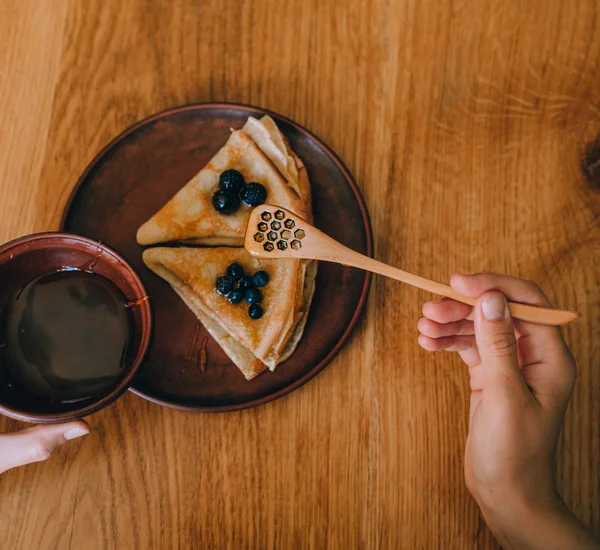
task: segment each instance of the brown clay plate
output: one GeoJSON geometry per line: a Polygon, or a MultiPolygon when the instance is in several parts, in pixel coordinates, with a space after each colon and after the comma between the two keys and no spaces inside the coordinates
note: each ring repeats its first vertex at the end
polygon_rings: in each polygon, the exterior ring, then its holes
{"type": "Polygon", "coordinates": [[[122,254],[138,272],[150,296],[154,317],[153,339],[145,361],[138,371],[131,388],[134,393],[160,404],[187,410],[213,412],[238,410],[266,403],[286,394],[310,380],[328,364],[348,338],[364,307],[370,284],[370,275],[360,270],[327,263],[320,263],[314,297],[303,337],[294,354],[274,372],[266,372],[248,382],[167,283],[148,270],[141,259],[142,250],[135,240],[136,230],[211,159],[228,138],[231,128],[241,128],[248,116],[271,115],[305,164],[312,185],[315,225],[335,239],[363,254],[372,255],[372,239],[369,218],[363,199],[351,175],[334,153],[314,135],[287,118],[256,108],[232,104],[198,104],[172,109],[147,118],[126,130],[99,153],[80,178],[64,211],[60,229],[98,240],[122,254]]]}

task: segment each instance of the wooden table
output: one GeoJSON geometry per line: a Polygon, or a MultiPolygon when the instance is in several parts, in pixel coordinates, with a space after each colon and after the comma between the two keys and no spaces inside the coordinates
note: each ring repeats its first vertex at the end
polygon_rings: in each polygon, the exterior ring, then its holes
{"type": "MultiPolygon", "coordinates": [[[[535,279],[559,306],[580,310],[584,317],[565,331],[579,363],[579,378],[567,418],[557,469],[561,494],[587,524],[600,532],[600,393],[598,327],[600,316],[600,180],[582,175],[581,156],[600,130],[599,14],[595,0],[466,1],[288,1],[0,0],[0,241],[56,227],[64,204],[80,172],[105,143],[138,119],[178,104],[221,100],[254,104],[280,112],[315,132],[339,154],[362,187],[372,218],[378,258],[443,282],[455,271],[493,270],[535,279]]],[[[469,393],[466,368],[451,354],[428,355],[415,344],[420,306],[429,296],[392,281],[375,279],[365,318],[336,360],[315,380],[281,400],[254,410],[218,415],[188,414],[156,406],[129,393],[113,406],[89,419],[94,432],[62,449],[48,461],[9,472],[0,479],[0,530],[3,549],[316,548],[493,548],[497,547],[464,486],[462,470],[469,393]]],[[[0,431],[19,430],[21,424],[2,419],[0,431]]]]}

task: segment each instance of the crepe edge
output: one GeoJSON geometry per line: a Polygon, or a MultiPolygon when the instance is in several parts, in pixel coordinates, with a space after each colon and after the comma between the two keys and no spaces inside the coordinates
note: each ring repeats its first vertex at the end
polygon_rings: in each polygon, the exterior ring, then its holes
{"type": "Polygon", "coordinates": [[[315,290],[316,284],[316,277],[318,269],[318,262],[312,260],[307,267],[307,275],[304,287],[304,306],[292,334],[283,351],[278,362],[272,370],[273,371],[281,364],[285,362],[293,354],[302,338],[304,331],[315,290]]]}

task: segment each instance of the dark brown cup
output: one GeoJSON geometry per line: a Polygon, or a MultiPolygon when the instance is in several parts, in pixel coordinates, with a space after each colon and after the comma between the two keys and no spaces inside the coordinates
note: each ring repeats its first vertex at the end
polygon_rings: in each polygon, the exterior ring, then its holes
{"type": "Polygon", "coordinates": [[[133,341],[132,350],[122,375],[111,387],[99,394],[75,403],[54,403],[37,397],[6,382],[0,373],[0,413],[18,420],[40,423],[56,423],[83,417],[106,407],[126,391],[147,351],[151,335],[151,309],[144,286],[130,265],[116,252],[93,240],[68,233],[43,233],[23,237],[0,246],[0,305],[10,295],[38,277],[68,268],[74,268],[92,271],[108,279],[119,288],[129,302],[140,302],[132,307],[133,321],[133,341]]]}

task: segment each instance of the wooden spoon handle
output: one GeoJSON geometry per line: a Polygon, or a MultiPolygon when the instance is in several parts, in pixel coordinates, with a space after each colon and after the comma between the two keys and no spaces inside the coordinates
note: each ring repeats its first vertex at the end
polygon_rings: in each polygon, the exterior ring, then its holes
{"type": "MultiPolygon", "coordinates": [[[[336,262],[366,270],[386,276],[430,292],[473,306],[476,302],[476,298],[465,296],[458,293],[448,285],[433,281],[401,270],[360,254],[345,247],[341,246],[335,257],[329,259],[336,262]]],[[[580,316],[577,312],[538,307],[514,302],[508,302],[509,308],[513,318],[534,323],[553,326],[565,324],[573,321],[580,316]]],[[[320,258],[326,260],[329,258],[320,258]]]]}
{"type": "MultiPolygon", "coordinates": [[[[400,270],[351,250],[292,213],[278,206],[262,205],[252,211],[246,232],[244,247],[254,257],[267,259],[284,258],[301,258],[333,262],[377,273],[409,284],[422,289],[473,306],[477,299],[459,294],[449,286],[400,270]]],[[[537,307],[519,303],[509,302],[509,308],[513,318],[545,325],[559,325],[568,323],[578,318],[579,314],[575,312],[537,307]]]]}

